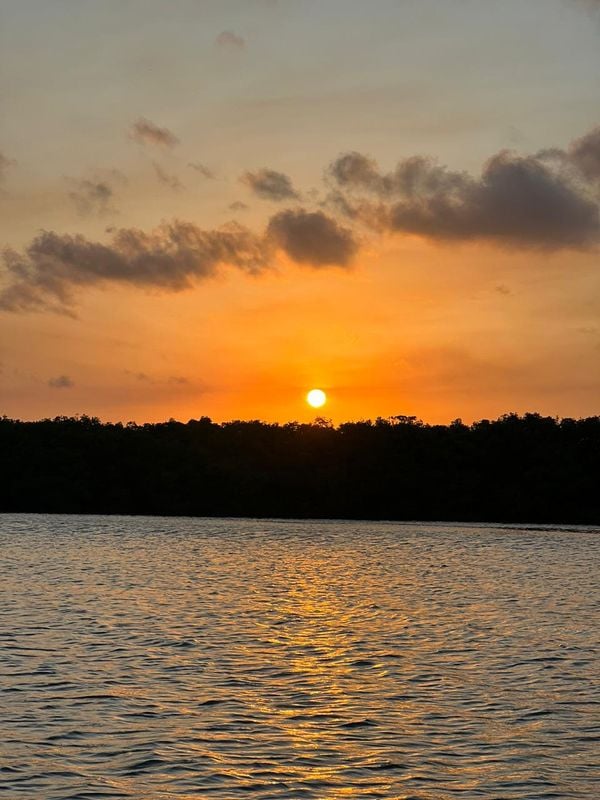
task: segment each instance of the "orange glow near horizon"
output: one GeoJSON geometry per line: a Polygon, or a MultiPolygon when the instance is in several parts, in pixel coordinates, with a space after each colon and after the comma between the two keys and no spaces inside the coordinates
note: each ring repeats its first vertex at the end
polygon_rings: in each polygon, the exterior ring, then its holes
{"type": "MultiPolygon", "coordinates": [[[[305,402],[307,387],[326,387],[326,414],[334,423],[399,414],[414,415],[430,423],[446,423],[457,417],[469,421],[513,411],[578,416],[597,414],[597,391],[585,360],[570,357],[575,350],[594,356],[595,339],[578,328],[558,305],[567,293],[575,304],[589,304],[590,287],[584,280],[576,286],[559,267],[567,257],[507,254],[490,247],[439,248],[416,241],[410,244],[384,241],[360,258],[351,270],[316,270],[285,264],[277,272],[245,277],[233,272],[184,292],[172,294],[94,291],[82,296],[77,320],[63,315],[13,315],[3,317],[16,365],[28,361],[28,371],[4,363],[4,376],[15,374],[15,387],[4,390],[3,414],[27,419],[83,413],[114,421],[156,422],[172,418],[184,421],[206,415],[219,422],[235,419],[262,419],[268,422],[311,421],[315,410],[305,402]],[[72,387],[49,388],[48,378],[63,374],[72,377],[72,387]],[[543,284],[547,302],[540,302],[539,287],[543,284]],[[498,286],[509,285],[510,293],[497,291],[498,286]],[[552,320],[547,317],[548,302],[553,310],[552,320]],[[87,322],[83,335],[80,320],[87,322]]],[[[589,271],[590,255],[567,256],[571,267],[578,258],[582,277],[589,271]]]]}

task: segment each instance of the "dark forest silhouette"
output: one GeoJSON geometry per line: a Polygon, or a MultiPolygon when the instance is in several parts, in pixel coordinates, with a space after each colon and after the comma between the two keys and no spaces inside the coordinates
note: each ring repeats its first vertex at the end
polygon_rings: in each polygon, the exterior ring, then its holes
{"type": "Polygon", "coordinates": [[[600,416],[583,419],[557,419],[536,414],[508,414],[494,421],[483,420],[467,426],[458,420],[446,426],[425,424],[415,418],[400,416],[333,426],[321,418],[310,424],[269,424],[258,421],[215,423],[205,417],[185,423],[173,421],[157,424],[106,424],[87,416],[27,422],[0,418],[0,511],[17,512],[109,513],[425,520],[503,521],[600,524],[600,416]]]}

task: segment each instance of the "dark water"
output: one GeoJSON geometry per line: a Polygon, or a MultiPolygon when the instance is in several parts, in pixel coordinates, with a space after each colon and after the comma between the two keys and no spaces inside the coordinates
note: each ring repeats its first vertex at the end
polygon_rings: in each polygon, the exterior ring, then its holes
{"type": "Polygon", "coordinates": [[[0,521],[0,798],[36,800],[76,798],[195,798],[322,798],[516,799],[600,797],[599,533],[588,529],[540,529],[450,525],[81,517],[1,516],[0,521]]]}

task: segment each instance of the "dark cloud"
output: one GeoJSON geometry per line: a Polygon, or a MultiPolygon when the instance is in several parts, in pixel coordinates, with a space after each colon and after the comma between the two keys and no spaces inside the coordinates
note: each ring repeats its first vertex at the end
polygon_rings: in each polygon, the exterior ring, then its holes
{"type": "Polygon", "coordinates": [[[183,185],[177,176],[166,172],[160,165],[155,162],[152,162],[156,174],[158,179],[162,184],[175,191],[180,191],[183,187],[183,185]]]}
{"type": "Polygon", "coordinates": [[[41,310],[46,309],[68,313],[73,304],[75,291],[84,287],[117,284],[176,291],[188,288],[196,281],[214,276],[221,265],[229,264],[247,272],[256,272],[266,267],[269,253],[269,243],[237,224],[219,230],[205,231],[193,224],[176,221],[148,232],[133,228],[116,230],[108,244],[93,242],[80,235],[62,235],[52,232],[44,232],[35,237],[23,253],[7,250],[3,253],[8,280],[0,293],[0,309],[11,311],[41,310]]]}
{"type": "MultiPolygon", "coordinates": [[[[376,230],[414,234],[434,240],[464,241],[489,239],[505,246],[553,250],[595,248],[600,242],[600,216],[598,198],[600,132],[597,128],[564,149],[551,148],[526,157],[504,150],[488,159],[477,177],[445,167],[429,157],[414,156],[401,160],[391,172],[382,172],[371,158],[359,153],[342,154],[330,167],[326,176],[331,190],[327,202],[353,223],[376,230]]],[[[294,261],[318,267],[350,264],[358,249],[357,234],[323,211],[294,208],[275,213],[261,236],[236,223],[217,230],[203,230],[194,224],[176,221],[147,232],[133,228],[113,230],[108,244],[91,241],[82,236],[42,232],[21,253],[6,248],[0,295],[0,309],[14,311],[49,309],[68,314],[80,288],[117,284],[170,291],[186,290],[200,280],[214,277],[222,266],[232,266],[247,272],[259,272],[269,267],[278,248],[294,261]]],[[[280,173],[264,170],[245,177],[256,192],[280,199],[298,196],[288,178],[280,173]]],[[[85,181],[82,185],[102,203],[109,193],[85,181]]],[[[175,189],[172,176],[164,175],[164,180],[175,189]]],[[[243,210],[239,201],[231,205],[232,210],[243,210]]]]}
{"type": "Polygon", "coordinates": [[[229,209],[233,211],[244,211],[248,210],[249,206],[245,203],[241,201],[234,201],[229,205],[229,209]]]}
{"type": "Polygon", "coordinates": [[[132,126],[130,133],[131,138],[142,144],[149,144],[171,148],[179,143],[178,138],[170,131],[166,128],[161,128],[149,120],[144,118],[139,118],[132,126]]]}
{"type": "Polygon", "coordinates": [[[244,38],[230,30],[223,30],[216,38],[216,43],[219,47],[238,49],[243,49],[246,43],[244,38]]]}
{"type": "Polygon", "coordinates": [[[600,212],[589,181],[598,175],[598,130],[573,143],[568,151],[548,150],[529,156],[520,156],[508,151],[501,151],[488,160],[477,179],[464,172],[452,171],[429,158],[415,156],[404,159],[390,173],[382,173],[373,160],[359,153],[343,154],[328,169],[328,179],[334,186],[328,202],[350,218],[357,218],[371,227],[413,234],[440,240],[464,240],[491,239],[508,246],[533,247],[554,250],[564,248],[588,248],[600,243],[600,212]]]}
{"type": "Polygon", "coordinates": [[[355,188],[366,189],[377,192],[381,191],[382,181],[377,164],[374,160],[360,153],[353,151],[340,156],[330,165],[329,172],[335,183],[343,188],[355,188]]]}
{"type": "Polygon", "coordinates": [[[205,165],[199,162],[189,162],[188,166],[195,170],[197,172],[203,177],[207,179],[215,179],[215,173],[211,170],[205,165]]]}
{"type": "Polygon", "coordinates": [[[52,388],[59,389],[72,388],[74,384],[73,380],[69,376],[65,375],[61,375],[51,378],[48,382],[48,386],[52,388]]]}
{"type": "Polygon", "coordinates": [[[255,172],[247,172],[241,177],[241,181],[247,185],[256,195],[263,199],[278,201],[282,201],[292,199],[298,199],[299,195],[294,188],[291,179],[285,174],[267,168],[263,168],[255,172]]]}
{"type": "Polygon", "coordinates": [[[236,222],[217,230],[203,230],[192,223],[177,221],[163,224],[148,233],[134,228],[113,229],[108,244],[91,241],[81,235],[63,235],[53,232],[43,232],[34,238],[22,253],[8,248],[4,252],[4,281],[0,291],[0,310],[15,312],[46,310],[70,314],[77,294],[83,288],[121,285],[174,292],[188,289],[199,281],[214,277],[222,266],[232,266],[248,273],[259,273],[269,267],[277,248],[283,249],[293,260],[319,267],[327,265],[347,265],[358,247],[351,233],[321,211],[312,213],[300,210],[282,212],[272,218],[263,235],[256,235],[236,222]]]}
{"type": "Polygon", "coordinates": [[[375,161],[359,153],[353,152],[340,156],[330,167],[330,174],[340,189],[365,191],[386,199],[397,197],[416,198],[442,192],[451,192],[459,189],[470,180],[467,173],[450,172],[444,167],[437,165],[433,159],[420,156],[413,156],[405,159],[398,164],[393,172],[381,174],[375,161]]]}
{"type": "Polygon", "coordinates": [[[350,230],[341,226],[332,218],[320,211],[312,212],[298,209],[282,211],[271,218],[268,228],[269,236],[296,262],[307,263],[317,266],[336,265],[347,266],[359,248],[350,230]]]}

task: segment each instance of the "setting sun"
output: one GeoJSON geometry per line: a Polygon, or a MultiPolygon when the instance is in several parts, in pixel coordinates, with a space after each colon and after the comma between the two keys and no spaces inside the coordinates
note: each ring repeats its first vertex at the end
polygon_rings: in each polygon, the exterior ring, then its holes
{"type": "Polygon", "coordinates": [[[308,392],[306,399],[309,405],[315,408],[320,408],[326,403],[327,399],[325,392],[320,389],[313,389],[308,392]]]}

